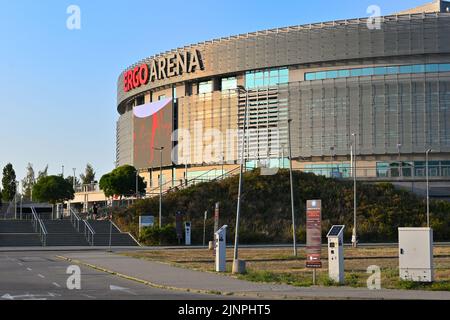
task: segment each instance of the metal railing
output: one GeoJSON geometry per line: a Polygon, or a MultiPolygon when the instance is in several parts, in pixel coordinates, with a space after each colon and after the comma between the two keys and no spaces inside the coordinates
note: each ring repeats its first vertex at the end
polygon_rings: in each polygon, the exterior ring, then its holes
{"type": "Polygon", "coordinates": [[[80,232],[80,224],[82,220],[81,219],[79,216],[75,211],[75,210],[71,208],[70,211],[70,219],[72,224],[77,231],[80,232]]]}
{"type": "Polygon", "coordinates": [[[39,217],[34,207],[31,207],[32,217],[32,222],[34,229],[35,232],[39,233],[39,235],[41,242],[44,247],[46,246],[47,237],[48,233],[43,222],[42,221],[39,217]]]}
{"type": "MultiPolygon", "coordinates": [[[[233,175],[233,173],[240,169],[238,167],[228,171],[224,171],[223,175],[218,176],[214,177],[210,177],[211,172],[215,172],[218,170],[215,168],[210,170],[196,177],[186,181],[184,179],[177,184],[173,185],[173,181],[169,181],[162,185],[163,192],[161,193],[164,195],[171,192],[175,190],[181,190],[197,184],[206,182],[219,181],[229,177],[233,175]],[[170,185],[170,187],[166,186],[170,185]]],[[[154,188],[147,193],[147,196],[154,196],[159,195],[160,191],[160,186],[154,188]]]]}
{"type": "Polygon", "coordinates": [[[94,245],[95,232],[92,227],[88,222],[87,220],[82,221],[84,222],[85,229],[84,232],[86,238],[88,242],[91,246],[95,246],[94,245]]]}

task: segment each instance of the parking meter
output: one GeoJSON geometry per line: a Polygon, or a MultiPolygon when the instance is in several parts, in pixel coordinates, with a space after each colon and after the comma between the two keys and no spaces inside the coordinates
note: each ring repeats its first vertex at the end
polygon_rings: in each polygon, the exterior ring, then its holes
{"type": "Polygon", "coordinates": [[[191,222],[185,222],[185,244],[186,246],[190,246],[191,244],[191,222]]]}
{"type": "Polygon", "coordinates": [[[228,227],[229,226],[225,225],[216,232],[215,235],[216,262],[216,272],[225,272],[226,270],[226,231],[228,227]]]}
{"type": "Polygon", "coordinates": [[[343,235],[345,226],[341,225],[336,225],[338,226],[333,226],[327,236],[328,240],[328,260],[329,278],[339,284],[343,284],[345,280],[344,275],[344,258],[343,235]]]}

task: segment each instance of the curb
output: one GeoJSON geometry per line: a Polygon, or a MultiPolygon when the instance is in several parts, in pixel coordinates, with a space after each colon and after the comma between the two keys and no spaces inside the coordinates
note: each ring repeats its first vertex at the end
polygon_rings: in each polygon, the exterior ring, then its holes
{"type": "Polygon", "coordinates": [[[261,298],[261,295],[257,294],[253,295],[249,294],[229,292],[223,292],[211,290],[194,289],[186,288],[181,288],[170,286],[158,284],[150,281],[144,280],[117,272],[101,267],[78,260],[69,258],[62,256],[56,256],[56,258],[62,260],[76,264],[88,267],[92,269],[113,275],[117,276],[124,279],[140,283],[157,289],[161,289],[182,292],[201,294],[215,296],[237,296],[244,297],[261,298]]]}

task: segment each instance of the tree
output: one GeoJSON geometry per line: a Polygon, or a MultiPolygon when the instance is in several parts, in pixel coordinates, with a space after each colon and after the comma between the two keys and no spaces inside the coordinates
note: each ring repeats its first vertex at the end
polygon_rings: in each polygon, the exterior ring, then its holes
{"type": "Polygon", "coordinates": [[[11,163],[9,163],[4,167],[3,171],[3,175],[2,182],[3,187],[2,196],[3,200],[8,202],[13,200],[16,194],[16,187],[17,189],[16,182],[16,176],[15,172],[11,163]]]}
{"type": "MultiPolygon", "coordinates": [[[[73,187],[74,183],[74,178],[73,176],[69,176],[64,179],[71,184],[73,187]]],[[[80,185],[80,181],[76,176],[75,178],[75,184],[76,186],[80,185]]]]}
{"type": "Polygon", "coordinates": [[[43,171],[39,171],[38,174],[37,182],[38,180],[39,182],[39,180],[48,176],[48,166],[47,164],[43,171]]]}
{"type": "Polygon", "coordinates": [[[28,163],[26,176],[22,181],[22,192],[25,200],[32,200],[32,189],[35,183],[36,183],[35,174],[32,163],[28,163]]]}
{"type": "Polygon", "coordinates": [[[33,187],[33,198],[40,202],[47,202],[54,205],[60,203],[74,199],[74,191],[73,187],[70,183],[60,176],[48,176],[40,179],[33,187]]]}
{"type": "MultiPolygon", "coordinates": [[[[117,196],[124,197],[128,197],[132,196],[136,194],[136,182],[137,170],[133,166],[125,165],[117,168],[110,173],[106,174],[101,178],[100,183],[100,189],[104,192],[107,197],[117,196]]],[[[144,193],[146,188],[146,184],[143,178],[139,176],[138,179],[138,193],[144,193]]]]}
{"type": "Polygon", "coordinates": [[[85,171],[85,173],[80,175],[81,180],[83,185],[90,184],[95,182],[95,176],[96,174],[91,164],[87,164],[85,171]]]}

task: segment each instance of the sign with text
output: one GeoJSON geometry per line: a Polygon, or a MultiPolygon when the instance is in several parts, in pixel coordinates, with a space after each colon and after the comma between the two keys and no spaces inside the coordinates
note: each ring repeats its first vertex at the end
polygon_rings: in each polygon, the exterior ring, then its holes
{"type": "Polygon", "coordinates": [[[139,219],[139,224],[140,228],[151,227],[155,226],[154,225],[154,223],[155,219],[154,216],[140,216],[139,219]]]}
{"type": "Polygon", "coordinates": [[[322,239],[321,220],[322,216],[321,211],[321,200],[311,200],[307,202],[307,214],[306,225],[307,232],[306,265],[307,268],[314,268],[312,269],[322,268],[321,256],[322,246],[322,239]]]}
{"type": "Polygon", "coordinates": [[[180,245],[182,238],[183,240],[183,213],[180,211],[179,210],[176,214],[176,230],[177,238],[180,245]]]}
{"type": "Polygon", "coordinates": [[[219,221],[220,207],[220,203],[216,203],[215,207],[214,222],[214,233],[218,231],[219,229],[219,221]]]}

